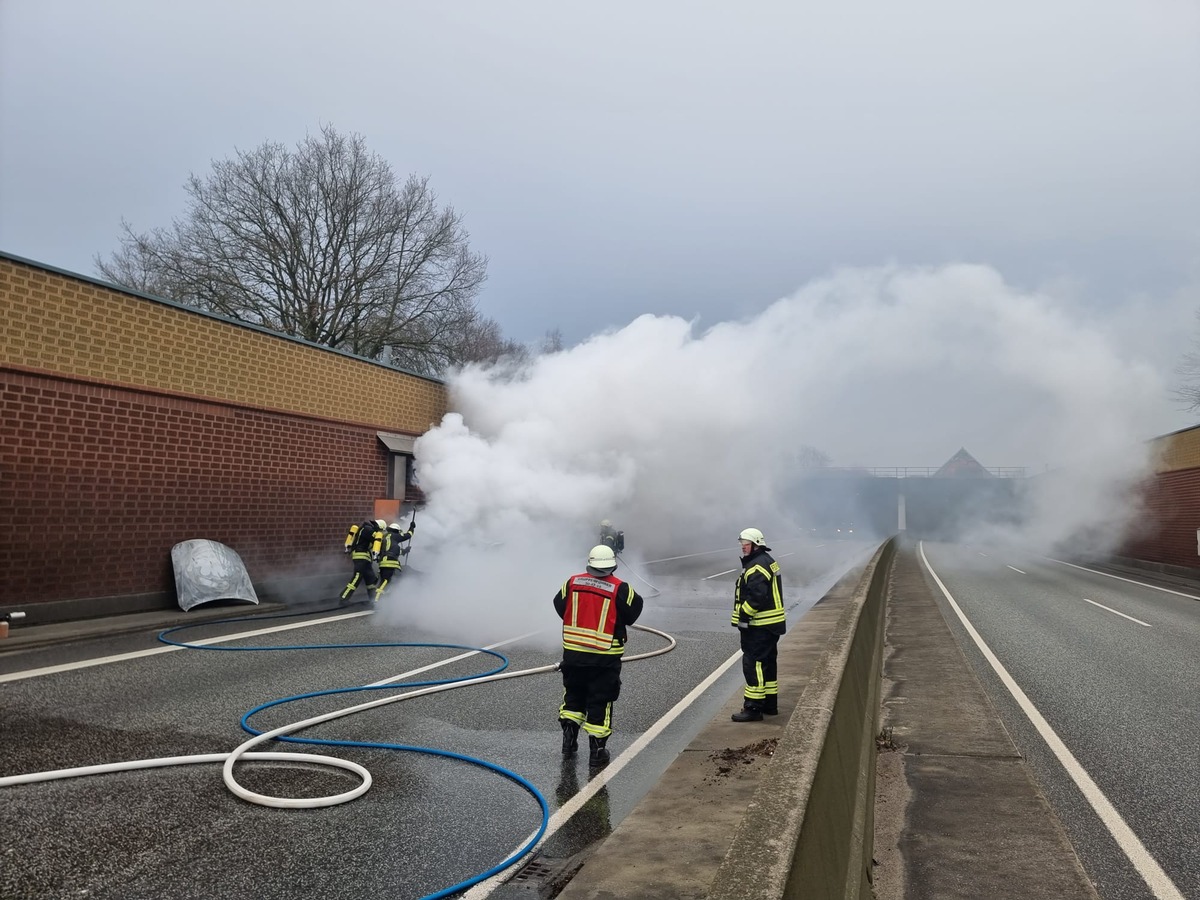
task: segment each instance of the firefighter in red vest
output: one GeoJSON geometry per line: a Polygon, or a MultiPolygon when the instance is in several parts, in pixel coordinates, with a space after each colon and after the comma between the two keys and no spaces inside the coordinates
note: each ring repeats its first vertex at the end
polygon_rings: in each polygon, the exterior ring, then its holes
{"type": "Polygon", "coordinates": [[[612,547],[597,545],[589,554],[586,572],[571,576],[554,597],[554,608],[563,621],[563,658],[560,665],[564,686],[564,698],[558,714],[562,730],[562,754],[572,756],[578,748],[577,738],[581,727],[588,733],[590,746],[589,765],[599,767],[607,763],[611,757],[605,745],[611,732],[612,706],[619,696],[621,663],[627,638],[627,627],[636,622],[643,609],[643,599],[630,585],[615,576],[616,560],[612,547]]]}

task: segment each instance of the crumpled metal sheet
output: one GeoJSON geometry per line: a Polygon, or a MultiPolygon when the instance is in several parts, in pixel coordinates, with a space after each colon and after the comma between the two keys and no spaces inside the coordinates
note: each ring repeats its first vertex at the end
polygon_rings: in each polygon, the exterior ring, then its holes
{"type": "Polygon", "coordinates": [[[198,605],[216,600],[239,600],[255,604],[259,602],[251,580],[239,555],[230,547],[214,541],[197,539],[177,543],[171,550],[179,607],[186,611],[198,605]]]}

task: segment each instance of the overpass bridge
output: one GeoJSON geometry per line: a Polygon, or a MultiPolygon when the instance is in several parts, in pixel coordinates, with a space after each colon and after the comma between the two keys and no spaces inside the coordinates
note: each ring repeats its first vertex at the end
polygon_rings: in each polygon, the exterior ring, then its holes
{"type": "Polygon", "coordinates": [[[903,532],[915,537],[942,540],[953,539],[979,525],[1020,525],[1025,498],[1033,479],[1027,478],[1025,467],[983,468],[963,450],[942,467],[816,467],[805,470],[784,492],[786,504],[800,511],[800,525],[821,534],[848,530],[879,536],[903,532]]]}

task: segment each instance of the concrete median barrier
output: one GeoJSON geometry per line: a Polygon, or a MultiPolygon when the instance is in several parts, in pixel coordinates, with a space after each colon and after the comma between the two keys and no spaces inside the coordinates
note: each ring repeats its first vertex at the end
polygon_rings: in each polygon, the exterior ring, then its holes
{"type": "Polygon", "coordinates": [[[728,717],[743,705],[740,689],[694,739],[617,829],[595,850],[559,896],[560,900],[648,900],[652,898],[733,900],[777,898],[870,898],[876,735],[878,731],[886,596],[894,539],[877,548],[869,562],[849,573],[797,622],[791,624],[779,652],[780,714],[776,720],[739,725],[728,717]]]}
{"type": "Polygon", "coordinates": [[[880,702],[882,651],[888,570],[894,551],[894,539],[881,546],[865,569],[850,603],[844,608],[767,766],[707,896],[716,900],[774,900],[778,898],[870,898],[876,736],[880,702]]]}

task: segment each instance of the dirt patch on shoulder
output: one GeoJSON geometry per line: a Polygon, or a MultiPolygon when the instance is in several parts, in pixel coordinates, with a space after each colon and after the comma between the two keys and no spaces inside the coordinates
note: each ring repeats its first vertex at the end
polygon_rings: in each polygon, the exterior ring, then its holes
{"type": "Polygon", "coordinates": [[[710,753],[708,758],[716,764],[715,776],[720,777],[728,776],[738,765],[750,765],[763,759],[772,757],[778,744],[778,738],[769,738],[738,748],[728,748],[710,753]]]}

